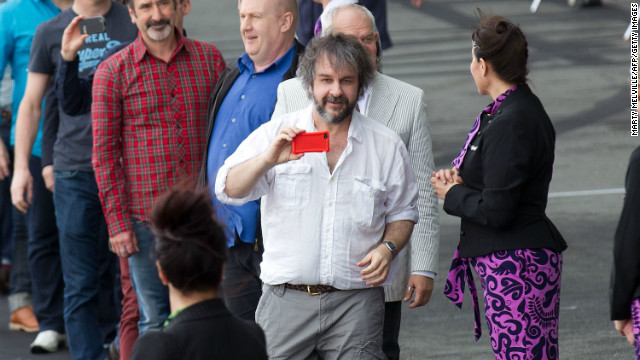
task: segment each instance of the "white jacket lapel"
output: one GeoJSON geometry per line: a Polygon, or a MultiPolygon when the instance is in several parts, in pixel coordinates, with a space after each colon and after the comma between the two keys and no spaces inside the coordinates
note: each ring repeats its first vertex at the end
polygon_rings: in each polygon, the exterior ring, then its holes
{"type": "Polygon", "coordinates": [[[395,109],[395,104],[398,102],[394,99],[398,94],[393,94],[390,90],[384,76],[376,71],[369,102],[366,113],[365,115],[386,126],[387,126],[392,116],[395,109]]]}

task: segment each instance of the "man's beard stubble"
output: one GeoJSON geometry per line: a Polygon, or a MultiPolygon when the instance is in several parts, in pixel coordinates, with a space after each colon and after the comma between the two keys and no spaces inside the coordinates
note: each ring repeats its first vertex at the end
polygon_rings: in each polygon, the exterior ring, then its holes
{"type": "Polygon", "coordinates": [[[319,103],[314,96],[314,101],[315,107],[319,115],[324,119],[329,122],[334,124],[338,124],[342,122],[348,118],[353,112],[356,106],[357,102],[349,103],[349,99],[343,96],[335,97],[328,95],[322,99],[322,103],[319,103]],[[346,104],[346,107],[342,111],[335,115],[329,114],[326,108],[327,102],[334,102],[346,104]]]}

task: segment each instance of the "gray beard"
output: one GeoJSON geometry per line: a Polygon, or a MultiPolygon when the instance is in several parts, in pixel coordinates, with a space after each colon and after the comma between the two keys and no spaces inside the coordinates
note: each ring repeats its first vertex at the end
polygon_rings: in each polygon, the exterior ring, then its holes
{"type": "Polygon", "coordinates": [[[321,104],[316,101],[314,96],[314,101],[315,107],[319,115],[325,120],[333,124],[337,124],[341,123],[345,120],[352,115],[354,108],[355,110],[356,103],[350,104],[347,103],[347,107],[342,111],[335,115],[331,115],[327,112],[326,107],[326,102],[323,98],[323,103],[321,104]]]}

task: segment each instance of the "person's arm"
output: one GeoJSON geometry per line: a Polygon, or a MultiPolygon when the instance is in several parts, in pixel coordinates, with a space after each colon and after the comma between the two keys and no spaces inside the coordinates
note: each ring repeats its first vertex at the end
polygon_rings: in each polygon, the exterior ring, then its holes
{"type": "Polygon", "coordinates": [[[11,186],[11,192],[12,202],[16,208],[22,212],[26,213],[32,200],[33,192],[33,179],[29,169],[29,162],[31,151],[39,129],[39,124],[42,113],[42,102],[49,83],[50,75],[34,72],[29,72],[26,85],[25,92],[19,107],[16,123],[14,155],[14,174],[11,186]]]}
{"type": "Polygon", "coordinates": [[[0,180],[5,180],[10,174],[10,157],[7,148],[1,138],[0,140],[0,180]]]}
{"type": "MultiPolygon", "coordinates": [[[[5,68],[10,60],[14,44],[14,39],[11,33],[11,29],[10,27],[11,21],[6,14],[6,12],[0,11],[0,77],[5,73],[5,68]]],[[[8,144],[4,144],[0,138],[0,171],[2,175],[1,180],[3,180],[10,175],[11,168],[10,163],[10,157],[7,148],[8,144]]]]}
{"type": "Polygon", "coordinates": [[[92,79],[78,77],[78,67],[79,61],[77,58],[70,61],[66,61],[60,58],[55,83],[57,96],[60,100],[60,109],[65,113],[71,116],[76,116],[90,112],[92,99],[91,94],[92,79]]]}
{"type": "Polygon", "coordinates": [[[52,192],[54,191],[54,185],[55,181],[53,171],[53,158],[54,146],[57,136],[60,121],[58,107],[58,99],[53,89],[49,89],[44,100],[45,104],[44,109],[42,129],[42,140],[41,144],[42,162],[42,175],[47,189],[52,192]]]}
{"type": "Polygon", "coordinates": [[[369,252],[357,265],[362,268],[361,274],[367,285],[376,286],[382,285],[387,279],[393,257],[391,252],[385,242],[389,241],[393,243],[398,252],[402,250],[411,236],[414,226],[419,220],[419,213],[417,209],[418,192],[416,179],[408,157],[408,152],[399,139],[390,162],[385,185],[387,197],[385,201],[386,208],[385,221],[385,229],[381,240],[381,244],[369,252]]]}
{"type": "Polygon", "coordinates": [[[128,198],[125,174],[121,159],[123,143],[122,134],[123,123],[120,84],[115,71],[107,61],[99,65],[95,75],[93,87],[92,122],[93,144],[92,162],[105,217],[107,222],[112,250],[118,255],[124,257],[129,256],[138,252],[137,242],[132,229],[128,204],[128,198]]]}
{"type": "Polygon", "coordinates": [[[614,326],[621,336],[625,337],[629,344],[633,346],[635,345],[635,336],[633,332],[633,323],[631,318],[621,320],[614,320],[614,326]]]}
{"type": "Polygon", "coordinates": [[[81,34],[78,23],[83,17],[81,15],[74,18],[64,31],[61,43],[61,52],[55,84],[56,84],[56,93],[60,103],[60,108],[67,114],[73,116],[88,113],[91,108],[91,82],[87,79],[80,78],[78,72],[78,63],[79,65],[78,52],[89,35],[85,34],[81,34]]]}
{"type": "Polygon", "coordinates": [[[361,267],[365,267],[361,272],[362,280],[365,280],[367,285],[374,286],[382,285],[386,280],[389,274],[390,267],[393,259],[393,254],[385,243],[389,241],[394,244],[395,247],[399,252],[408,242],[414,227],[414,222],[409,220],[398,220],[390,223],[386,225],[382,239],[382,243],[367,254],[357,265],[361,267]]]}
{"type": "Polygon", "coordinates": [[[640,204],[640,146],[634,152],[629,163],[626,178],[626,189],[623,207],[618,223],[614,239],[613,258],[613,264],[610,289],[611,320],[625,320],[631,318],[631,303],[640,290],[640,253],[640,204]]]}
{"type": "Polygon", "coordinates": [[[231,198],[243,198],[247,196],[255,186],[259,179],[270,169],[279,164],[294,160],[300,159],[304,154],[293,154],[291,143],[294,137],[305,131],[295,127],[288,127],[282,129],[265,152],[230,169],[227,175],[224,193],[231,198]]]}
{"type": "MultiPolygon", "coordinates": [[[[51,38],[47,35],[50,30],[46,22],[37,26],[31,45],[28,67],[27,81],[23,97],[19,107],[16,121],[14,157],[15,165],[14,169],[15,173],[12,184],[12,200],[19,210],[26,211],[31,200],[33,181],[32,175],[29,171],[29,161],[34,142],[40,130],[39,123],[42,116],[42,104],[46,94],[52,101],[46,102],[55,108],[48,107],[44,108],[48,113],[44,120],[52,119],[57,123],[58,119],[57,110],[57,105],[53,91],[49,91],[51,76],[55,75],[55,65],[50,52],[52,44],[47,40],[51,38]]],[[[51,152],[45,153],[49,157],[43,165],[48,165],[52,158],[51,154],[53,142],[49,142],[51,152]]],[[[48,176],[49,187],[52,187],[52,178],[48,176]]]]}
{"type": "Polygon", "coordinates": [[[415,116],[408,149],[410,162],[416,176],[418,187],[418,198],[417,205],[420,217],[419,221],[415,226],[411,240],[411,274],[408,285],[408,289],[403,300],[408,301],[414,297],[409,306],[411,308],[422,306],[429,302],[434,285],[434,276],[438,269],[438,260],[440,239],[439,234],[439,210],[436,196],[432,185],[429,180],[435,166],[433,156],[429,125],[427,117],[425,96],[424,92],[420,90],[420,97],[416,104],[417,108],[414,112],[415,116]],[[431,276],[425,275],[427,271],[431,276]]]}

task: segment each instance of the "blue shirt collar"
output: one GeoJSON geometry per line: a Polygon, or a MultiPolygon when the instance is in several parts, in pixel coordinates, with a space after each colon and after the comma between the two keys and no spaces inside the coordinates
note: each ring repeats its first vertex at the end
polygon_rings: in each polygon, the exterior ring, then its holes
{"type": "MultiPolygon", "coordinates": [[[[261,72],[269,72],[274,70],[283,75],[284,75],[291,65],[292,60],[295,52],[295,41],[289,50],[272,64],[261,72]]],[[[242,72],[247,71],[255,72],[254,64],[253,61],[246,52],[237,60],[238,69],[242,72]]]]}

